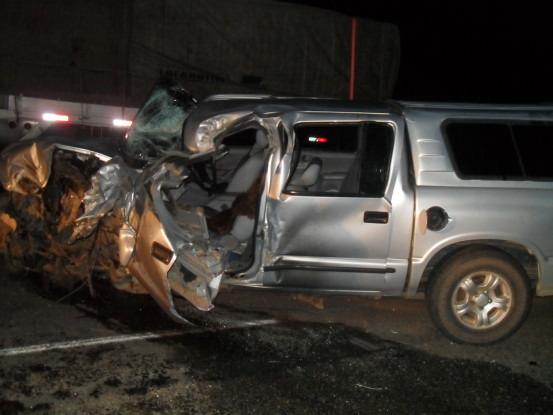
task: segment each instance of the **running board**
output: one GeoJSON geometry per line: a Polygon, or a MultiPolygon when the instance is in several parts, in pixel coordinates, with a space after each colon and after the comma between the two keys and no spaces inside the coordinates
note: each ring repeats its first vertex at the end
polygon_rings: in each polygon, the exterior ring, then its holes
{"type": "Polygon", "coordinates": [[[280,286],[275,286],[259,284],[242,284],[239,282],[227,281],[223,284],[238,288],[242,288],[259,290],[260,289],[273,291],[277,291],[299,293],[321,294],[342,295],[358,295],[369,296],[379,298],[383,296],[381,291],[367,290],[355,290],[333,289],[326,289],[280,286]]]}

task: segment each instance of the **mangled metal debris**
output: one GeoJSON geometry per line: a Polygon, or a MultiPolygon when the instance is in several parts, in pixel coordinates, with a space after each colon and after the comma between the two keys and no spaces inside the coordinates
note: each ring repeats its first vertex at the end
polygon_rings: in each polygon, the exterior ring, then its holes
{"type": "MultiPolygon", "coordinates": [[[[93,274],[100,272],[108,275],[114,287],[132,293],[148,293],[176,320],[186,322],[175,310],[172,292],[178,293],[200,309],[209,310],[216,295],[223,275],[227,252],[221,243],[211,244],[203,208],[186,205],[168,206],[165,191],[178,187],[189,179],[190,172],[183,158],[169,157],[143,170],[129,168],[121,158],[115,158],[105,163],[90,155],[86,156],[48,147],[49,157],[41,154],[39,160],[50,160],[52,169],[41,168],[50,175],[46,181],[29,180],[33,175],[23,169],[7,171],[5,181],[14,191],[5,194],[4,212],[0,216],[0,245],[12,261],[27,269],[45,274],[51,283],[69,289],[81,282],[91,283],[93,274]]],[[[32,145],[17,151],[14,160],[36,159],[37,146],[32,145]]]]}
{"type": "Polygon", "coordinates": [[[49,179],[50,175],[54,145],[47,143],[34,142],[29,146],[25,143],[19,143],[4,152],[0,156],[0,180],[6,190],[23,194],[31,194],[36,193],[45,187],[49,179]]]}
{"type": "MultiPolygon", "coordinates": [[[[153,94],[137,115],[126,141],[126,150],[121,156],[99,152],[90,147],[79,147],[71,143],[37,139],[15,145],[3,152],[0,167],[0,180],[7,191],[0,216],[0,247],[14,264],[47,276],[51,283],[70,289],[77,284],[87,283],[93,293],[93,277],[97,274],[107,275],[115,288],[133,293],[149,293],[171,317],[182,322],[186,321],[177,311],[173,297],[174,292],[204,311],[211,309],[225,273],[248,270],[260,253],[254,246],[259,197],[265,190],[264,167],[269,147],[265,131],[277,128],[265,119],[260,118],[249,108],[221,114],[212,109],[191,121],[188,132],[183,133],[185,122],[193,112],[197,102],[177,84],[163,84],[155,88],[153,94]],[[260,128],[258,142],[248,156],[257,170],[241,184],[229,186],[230,192],[224,193],[229,177],[221,177],[215,164],[228,153],[220,145],[222,135],[255,124],[260,128]]],[[[242,167],[243,162],[232,168],[242,167]]]]}
{"type": "Polygon", "coordinates": [[[93,232],[97,225],[99,220],[116,210],[123,220],[124,224],[128,227],[130,212],[134,208],[136,195],[135,190],[139,174],[137,171],[128,167],[120,158],[115,158],[98,169],[95,174],[91,177],[89,189],[86,191],[82,200],[84,212],[77,218],[72,239],[73,240],[88,236],[93,232]]]}
{"type": "MultiPolygon", "coordinates": [[[[52,283],[69,289],[79,281],[89,281],[91,273],[98,271],[106,273],[116,287],[132,292],[143,292],[118,264],[114,249],[121,220],[116,214],[102,219],[101,225],[95,226],[84,239],[76,237],[82,202],[86,191],[90,186],[90,178],[98,169],[102,162],[92,155],[84,155],[57,149],[51,146],[43,147],[35,144],[17,149],[9,172],[2,171],[4,187],[14,190],[4,194],[2,219],[3,227],[9,226],[10,232],[3,232],[1,244],[12,263],[26,269],[36,271],[47,275],[52,283]],[[30,160],[33,164],[24,164],[30,160]],[[49,161],[51,166],[45,165],[49,161]]],[[[2,166],[11,165],[5,162],[2,166]]]]}

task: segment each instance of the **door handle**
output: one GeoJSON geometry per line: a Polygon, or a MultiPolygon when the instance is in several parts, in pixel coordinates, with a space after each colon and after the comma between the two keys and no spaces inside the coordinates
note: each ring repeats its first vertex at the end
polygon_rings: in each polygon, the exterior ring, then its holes
{"type": "Polygon", "coordinates": [[[366,211],[365,210],[363,219],[364,223],[368,223],[387,224],[388,222],[389,214],[388,212],[370,211],[366,211]]]}

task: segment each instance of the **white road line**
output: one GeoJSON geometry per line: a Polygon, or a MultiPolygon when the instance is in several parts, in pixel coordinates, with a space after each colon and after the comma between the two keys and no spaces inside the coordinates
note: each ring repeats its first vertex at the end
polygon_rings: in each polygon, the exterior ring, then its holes
{"type": "Polygon", "coordinates": [[[41,344],[10,348],[0,349],[0,357],[3,357],[57,350],[104,345],[163,338],[182,336],[188,334],[197,334],[235,329],[277,324],[280,321],[273,319],[267,319],[265,320],[243,321],[235,321],[228,325],[218,328],[214,327],[202,328],[196,328],[185,330],[172,330],[153,332],[149,332],[133,334],[94,338],[41,344]]]}

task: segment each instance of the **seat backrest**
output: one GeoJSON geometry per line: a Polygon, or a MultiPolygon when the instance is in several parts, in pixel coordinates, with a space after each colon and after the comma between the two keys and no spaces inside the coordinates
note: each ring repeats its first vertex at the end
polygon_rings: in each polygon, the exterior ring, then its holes
{"type": "Polygon", "coordinates": [[[241,215],[236,217],[232,228],[231,233],[239,242],[244,242],[250,239],[253,235],[254,230],[255,226],[255,220],[241,215]]]}
{"type": "Polygon", "coordinates": [[[313,157],[300,175],[292,179],[287,187],[288,190],[301,191],[306,191],[310,188],[318,183],[318,181],[322,167],[322,160],[317,157],[313,157]]]}
{"type": "Polygon", "coordinates": [[[225,192],[230,193],[242,193],[247,191],[262,171],[265,160],[265,149],[268,143],[266,135],[263,131],[257,131],[256,136],[256,141],[246,161],[240,166],[236,170],[228,184],[225,192]]]}

